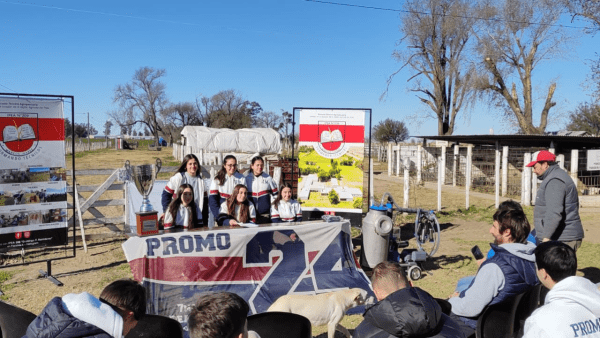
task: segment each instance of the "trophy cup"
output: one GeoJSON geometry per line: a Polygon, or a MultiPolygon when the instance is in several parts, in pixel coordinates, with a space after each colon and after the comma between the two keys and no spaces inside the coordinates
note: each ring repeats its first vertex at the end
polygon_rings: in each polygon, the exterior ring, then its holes
{"type": "Polygon", "coordinates": [[[148,197],[152,190],[155,179],[161,168],[162,164],[162,160],[158,159],[156,161],[156,165],[147,165],[131,166],[128,159],[125,163],[125,168],[132,179],[133,180],[138,191],[143,197],[142,205],[139,212],[136,212],[136,223],[138,236],[143,236],[153,234],[158,234],[158,219],[157,217],[158,211],[154,210],[150,202],[148,197]]]}

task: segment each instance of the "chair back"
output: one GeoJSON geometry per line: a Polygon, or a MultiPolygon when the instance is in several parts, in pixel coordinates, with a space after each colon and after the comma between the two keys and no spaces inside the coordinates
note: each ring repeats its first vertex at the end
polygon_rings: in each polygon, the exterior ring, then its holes
{"type": "Polygon", "coordinates": [[[443,313],[449,316],[451,312],[452,307],[451,303],[447,300],[439,298],[435,298],[436,302],[440,305],[441,308],[443,313]]]}
{"type": "Polygon", "coordinates": [[[517,332],[515,336],[517,338],[521,338],[524,334],[524,325],[527,318],[538,308],[543,304],[544,300],[542,297],[542,294],[546,294],[548,289],[544,287],[540,282],[528,291],[525,292],[517,308],[515,316],[515,332],[517,332]]]}
{"type": "Polygon", "coordinates": [[[508,338],[512,337],[515,330],[515,317],[518,306],[524,294],[520,294],[503,302],[486,307],[478,319],[477,325],[476,336],[478,338],[508,338]]]}
{"type": "Polygon", "coordinates": [[[147,314],[139,320],[137,324],[124,338],[182,338],[183,336],[183,332],[182,325],[176,320],[168,317],[157,315],[147,314]]]}
{"type": "Polygon", "coordinates": [[[282,312],[265,312],[259,314],[248,316],[248,330],[252,330],[258,333],[261,338],[279,338],[283,337],[290,338],[312,338],[312,330],[310,321],[305,317],[297,314],[282,312]]]}
{"type": "Polygon", "coordinates": [[[0,324],[1,338],[20,338],[24,336],[30,323],[36,318],[36,315],[28,311],[4,302],[0,301],[0,324]]]}

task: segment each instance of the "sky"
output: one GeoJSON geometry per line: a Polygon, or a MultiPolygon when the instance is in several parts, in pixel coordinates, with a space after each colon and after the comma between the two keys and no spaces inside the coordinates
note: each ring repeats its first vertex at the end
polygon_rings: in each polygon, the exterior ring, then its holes
{"type": "MultiPolygon", "coordinates": [[[[88,112],[90,121],[102,135],[109,112],[119,109],[113,100],[115,86],[131,81],[134,71],[144,66],[166,69],[166,76],[162,78],[170,102],[194,101],[200,95],[211,96],[222,90],[235,89],[246,99],[258,102],[265,111],[279,112],[297,107],[342,108],[371,108],[373,125],[387,118],[405,121],[411,136],[437,135],[437,120],[433,118],[417,119],[428,111],[408,89],[409,72],[403,71],[395,77],[385,101],[380,100],[389,76],[401,66],[391,56],[401,36],[399,30],[402,1],[380,0],[345,0],[338,3],[382,8],[376,9],[303,0],[137,1],[92,0],[82,1],[54,0],[0,1],[0,92],[15,93],[71,95],[75,96],[75,123],[87,123],[88,112]]],[[[544,62],[535,73],[534,81],[542,90],[552,78],[558,81],[555,99],[557,103],[547,130],[563,130],[567,113],[582,102],[591,100],[583,86],[589,68],[584,62],[600,51],[600,35],[588,36],[573,28],[572,32],[577,38],[564,59],[544,62]]],[[[481,103],[457,121],[455,135],[488,134],[491,127],[497,135],[515,132],[497,113],[481,103]]],[[[581,27],[587,23],[566,21],[569,25],[581,27]]],[[[537,94],[538,103],[543,101],[543,95],[537,94]]],[[[111,134],[118,133],[114,126],[111,134]]]]}

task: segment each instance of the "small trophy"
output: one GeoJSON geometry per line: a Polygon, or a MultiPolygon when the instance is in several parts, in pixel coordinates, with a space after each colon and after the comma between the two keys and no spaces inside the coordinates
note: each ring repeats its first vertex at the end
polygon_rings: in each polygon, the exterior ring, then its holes
{"type": "Polygon", "coordinates": [[[157,217],[158,211],[154,210],[150,202],[148,197],[152,190],[155,179],[161,168],[162,164],[162,160],[158,159],[156,161],[156,165],[147,165],[131,166],[128,159],[125,163],[125,168],[130,176],[131,176],[139,193],[143,196],[142,204],[139,212],[136,212],[136,218],[137,232],[138,236],[143,236],[153,234],[158,234],[158,219],[157,217]]]}

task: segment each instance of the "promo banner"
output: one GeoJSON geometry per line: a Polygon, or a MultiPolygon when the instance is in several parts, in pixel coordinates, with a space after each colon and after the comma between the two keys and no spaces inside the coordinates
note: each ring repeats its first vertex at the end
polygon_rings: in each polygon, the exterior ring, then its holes
{"type": "Polygon", "coordinates": [[[64,138],[65,137],[62,100],[19,98],[2,98],[0,100],[0,129],[2,137],[0,141],[0,250],[9,250],[31,247],[67,244],[67,204],[64,138]]]}
{"type": "MultiPolygon", "coordinates": [[[[131,237],[122,246],[135,279],[143,282],[148,294],[148,313],[163,315],[176,319],[183,324],[187,337],[187,319],[190,309],[199,294],[207,292],[224,291],[236,293],[249,303],[252,314],[265,312],[276,299],[285,294],[318,294],[348,288],[362,288],[373,296],[369,281],[359,265],[352,249],[349,222],[328,223],[317,222],[293,226],[269,226],[265,227],[181,232],[145,237],[131,237]]],[[[355,309],[353,313],[364,311],[363,307],[355,309]]]]}
{"type": "Polygon", "coordinates": [[[362,222],[362,215],[364,176],[362,167],[364,158],[365,110],[323,109],[298,109],[294,111],[299,113],[299,145],[298,164],[300,172],[298,199],[302,204],[303,219],[309,220],[320,219],[323,214],[331,214],[338,215],[350,220],[354,226],[360,226],[362,222]]]}

